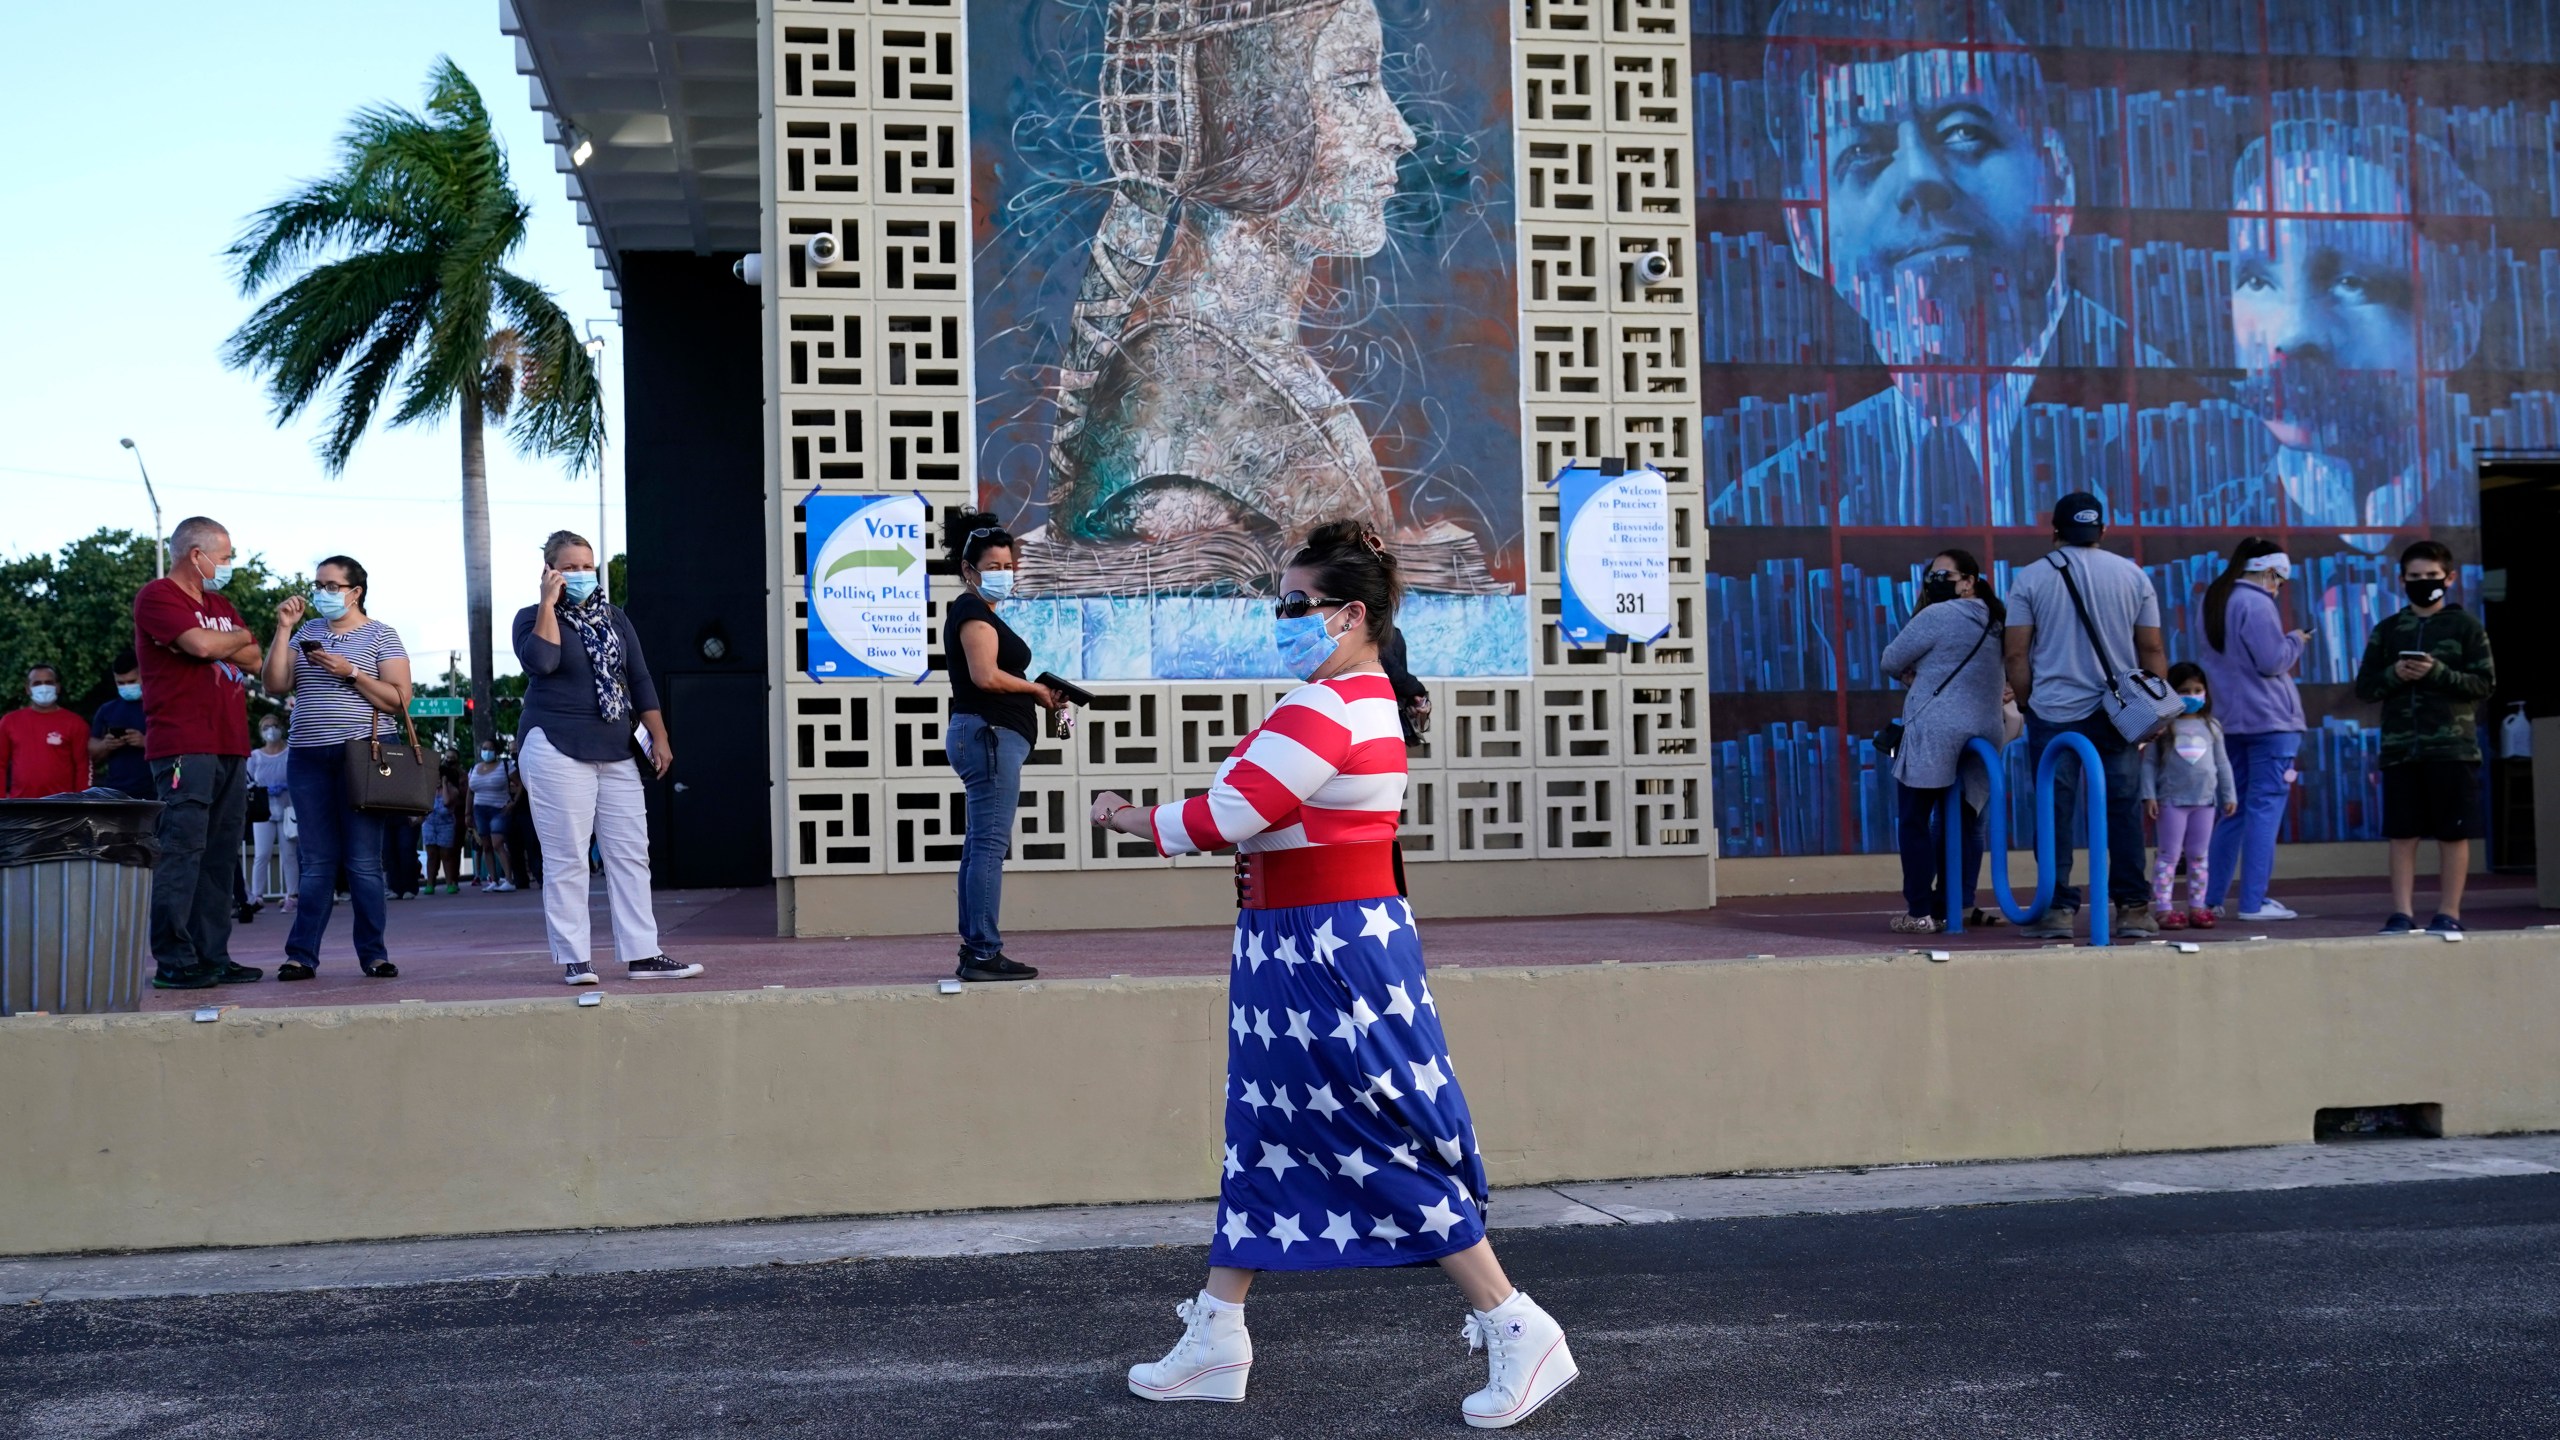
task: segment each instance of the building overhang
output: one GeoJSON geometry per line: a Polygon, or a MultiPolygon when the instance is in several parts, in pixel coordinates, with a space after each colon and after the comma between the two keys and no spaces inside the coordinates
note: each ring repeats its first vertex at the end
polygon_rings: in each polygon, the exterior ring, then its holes
{"type": "Polygon", "coordinates": [[[499,0],[501,30],[515,41],[517,70],[527,78],[531,106],[542,114],[553,157],[617,308],[620,304],[618,257],[629,250],[672,250],[703,254],[752,251],[760,244],[760,110],[756,0],[499,0]]]}

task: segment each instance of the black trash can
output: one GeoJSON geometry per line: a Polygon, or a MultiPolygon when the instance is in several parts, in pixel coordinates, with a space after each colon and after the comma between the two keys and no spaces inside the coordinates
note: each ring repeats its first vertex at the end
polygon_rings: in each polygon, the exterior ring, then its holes
{"type": "Polygon", "coordinates": [[[57,1013],[138,1012],[148,973],[152,869],[158,856],[157,827],[162,804],[103,789],[36,800],[0,800],[0,1017],[30,1010],[57,1013]]]}

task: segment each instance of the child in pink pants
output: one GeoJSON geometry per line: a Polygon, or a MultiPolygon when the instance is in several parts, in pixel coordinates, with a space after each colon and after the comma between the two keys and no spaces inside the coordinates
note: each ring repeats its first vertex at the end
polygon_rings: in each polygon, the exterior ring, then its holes
{"type": "Polygon", "coordinates": [[[2203,899],[2209,892],[2209,849],[2217,811],[2226,816],[2236,812],[2236,782],[2220,725],[2212,717],[2203,669],[2190,662],[2173,666],[2168,677],[2189,710],[2145,749],[2141,770],[2141,796],[2156,825],[2157,853],[2153,873],[2153,906],[2162,929],[2210,928],[2215,922],[2203,899]],[[2189,907],[2182,911],[2173,900],[2179,860],[2186,863],[2189,907]]]}

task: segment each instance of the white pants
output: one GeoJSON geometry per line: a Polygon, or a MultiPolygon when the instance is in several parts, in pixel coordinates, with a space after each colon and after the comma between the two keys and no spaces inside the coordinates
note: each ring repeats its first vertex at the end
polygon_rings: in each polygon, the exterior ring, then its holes
{"type": "Polygon", "coordinates": [[[662,954],[651,904],[648,844],[643,787],[634,761],[588,762],[563,756],[539,729],[520,746],[519,766],[544,862],[543,901],[549,944],[556,961],[564,966],[590,962],[588,839],[592,835],[603,860],[617,957],[626,964],[662,954]]]}
{"type": "Polygon", "coordinates": [[[249,887],[253,899],[272,899],[297,893],[299,875],[296,839],[288,816],[290,812],[281,808],[283,802],[278,801],[279,819],[253,823],[254,848],[249,887]],[[270,862],[281,858],[281,869],[270,874],[270,862]]]}

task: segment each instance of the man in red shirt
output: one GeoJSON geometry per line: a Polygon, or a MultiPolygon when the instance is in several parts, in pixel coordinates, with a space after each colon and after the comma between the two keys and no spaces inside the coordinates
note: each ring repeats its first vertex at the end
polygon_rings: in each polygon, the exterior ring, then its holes
{"type": "Polygon", "coordinates": [[[256,640],[237,610],[217,593],[231,580],[233,544],[225,528],[207,517],[183,520],[170,540],[170,574],[144,586],[133,603],[152,797],[162,801],[150,934],[158,989],[195,989],[261,980],[263,970],[234,964],[229,957],[236,850],[245,827],[249,740],[245,686],[264,658],[256,640]]]}
{"type": "Polygon", "coordinates": [[[37,665],[26,675],[31,705],[0,716],[0,795],[13,799],[38,798],[88,789],[87,725],[83,718],[59,706],[60,674],[52,665],[37,665]]]}

